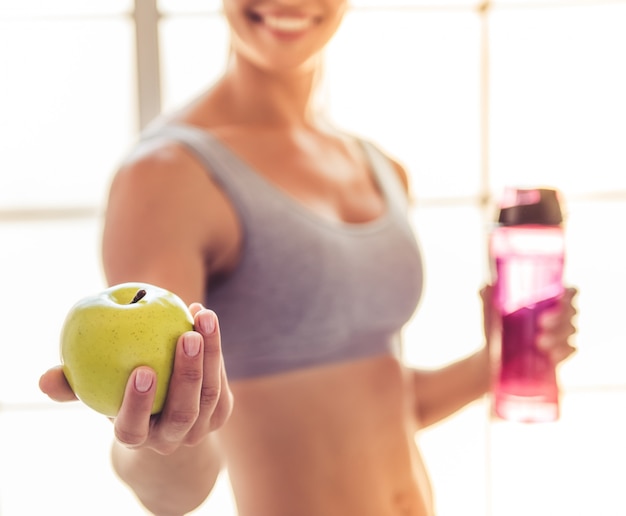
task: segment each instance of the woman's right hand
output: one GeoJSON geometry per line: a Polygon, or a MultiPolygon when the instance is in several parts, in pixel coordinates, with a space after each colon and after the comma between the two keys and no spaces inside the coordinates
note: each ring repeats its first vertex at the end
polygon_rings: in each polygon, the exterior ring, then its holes
{"type": "MultiPolygon", "coordinates": [[[[221,351],[221,340],[217,315],[196,302],[189,306],[194,319],[194,331],[185,332],[178,340],[173,370],[166,401],[162,413],[150,416],[151,409],[156,390],[156,374],[151,368],[144,366],[136,368],[129,377],[119,414],[113,419],[115,438],[125,447],[134,449],[149,448],[161,454],[171,454],[181,446],[192,446],[198,444],[208,433],[221,427],[227,420],[232,410],[233,398],[229,388],[221,351]]],[[[76,399],[59,366],[44,374],[39,382],[41,390],[56,401],[68,401],[76,399]]]]}
{"type": "Polygon", "coordinates": [[[232,410],[233,402],[232,394],[229,388],[221,351],[221,341],[217,316],[214,312],[195,302],[190,307],[194,320],[194,331],[186,332],[178,340],[173,371],[164,407],[161,413],[151,416],[150,413],[156,390],[156,377],[154,371],[147,367],[139,367],[133,371],[128,381],[122,405],[114,423],[115,436],[120,443],[129,448],[149,448],[161,454],[170,454],[183,445],[192,446],[198,444],[208,433],[221,427],[227,420],[232,410]]]}

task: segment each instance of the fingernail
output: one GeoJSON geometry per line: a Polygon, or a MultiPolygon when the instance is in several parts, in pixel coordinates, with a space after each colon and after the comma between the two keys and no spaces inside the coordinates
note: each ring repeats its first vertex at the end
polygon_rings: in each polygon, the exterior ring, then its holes
{"type": "Polygon", "coordinates": [[[183,338],[183,348],[187,356],[192,357],[197,356],[200,350],[200,344],[199,340],[195,335],[190,333],[191,334],[185,334],[183,338]]]}
{"type": "Polygon", "coordinates": [[[206,335],[210,335],[214,332],[216,327],[215,316],[212,314],[206,313],[202,313],[198,319],[198,323],[200,327],[201,332],[206,335]]]}
{"type": "Polygon", "coordinates": [[[135,379],[135,387],[138,392],[144,393],[149,391],[152,385],[153,381],[153,375],[149,372],[144,369],[140,369],[136,372],[135,379]]]}

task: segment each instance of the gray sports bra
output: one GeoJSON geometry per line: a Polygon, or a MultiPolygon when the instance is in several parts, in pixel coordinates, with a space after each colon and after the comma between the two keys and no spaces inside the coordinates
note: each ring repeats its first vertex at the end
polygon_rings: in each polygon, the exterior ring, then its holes
{"type": "Polygon", "coordinates": [[[398,354],[400,350],[400,330],[416,310],[422,287],[422,263],[417,243],[406,218],[407,204],[406,194],[390,162],[370,142],[361,142],[386,203],[386,213],[374,221],[355,224],[330,222],[321,218],[258,174],[218,140],[206,132],[189,126],[171,125],[162,127],[145,138],[152,142],[156,138],[183,143],[196,156],[229,198],[239,217],[243,232],[243,248],[240,263],[230,275],[207,289],[205,305],[216,311],[220,321],[223,352],[228,376],[232,380],[286,372],[291,370],[386,354],[398,354]]]}

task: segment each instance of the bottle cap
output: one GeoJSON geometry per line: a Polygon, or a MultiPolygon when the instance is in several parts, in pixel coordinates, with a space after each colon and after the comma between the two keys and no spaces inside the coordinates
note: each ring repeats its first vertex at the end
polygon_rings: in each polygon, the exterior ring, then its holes
{"type": "Polygon", "coordinates": [[[540,188],[530,189],[510,188],[505,191],[500,208],[498,223],[504,226],[531,225],[539,225],[556,226],[561,225],[563,221],[563,217],[559,199],[559,193],[556,189],[540,188]]]}

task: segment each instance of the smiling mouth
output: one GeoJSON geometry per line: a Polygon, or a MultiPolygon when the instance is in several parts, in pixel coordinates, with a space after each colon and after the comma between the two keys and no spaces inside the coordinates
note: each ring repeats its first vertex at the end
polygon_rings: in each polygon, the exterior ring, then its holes
{"type": "Polygon", "coordinates": [[[270,29],[276,31],[286,33],[297,33],[305,30],[314,24],[315,18],[308,16],[295,16],[283,15],[261,14],[256,12],[252,12],[248,14],[252,21],[263,24],[270,29]]]}

